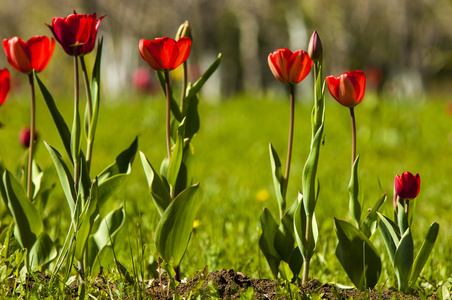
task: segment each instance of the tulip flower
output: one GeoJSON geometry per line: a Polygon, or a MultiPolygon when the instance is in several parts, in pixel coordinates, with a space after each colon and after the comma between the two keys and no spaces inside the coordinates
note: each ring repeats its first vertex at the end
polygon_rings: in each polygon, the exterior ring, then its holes
{"type": "MultiPolygon", "coordinates": [[[[19,134],[19,142],[21,146],[25,148],[29,148],[30,147],[31,135],[31,131],[29,127],[23,127],[19,134]]],[[[38,132],[35,131],[34,138],[34,143],[36,143],[36,141],[38,138],[38,132]]]]}
{"type": "Polygon", "coordinates": [[[44,70],[48,64],[55,48],[55,41],[52,37],[51,41],[47,36],[34,36],[26,42],[23,42],[21,38],[15,37],[3,40],[3,47],[9,63],[17,70],[24,73],[31,74],[33,70],[40,72],[44,70]]]}
{"type": "Polygon", "coordinates": [[[52,25],[46,24],[52,32],[55,38],[61,45],[66,53],[72,56],[82,56],[91,52],[94,48],[98,30],[101,20],[106,16],[103,16],[98,19],[96,13],[91,15],[81,14],[77,14],[74,10],[74,13],[65,18],[58,17],[52,18],[52,25]]]}
{"type": "Polygon", "coordinates": [[[161,38],[157,38],[151,41],[143,39],[139,40],[139,49],[142,57],[155,71],[167,71],[175,69],[185,61],[186,61],[190,53],[191,39],[187,37],[181,37],[177,42],[169,37],[165,37],[161,38]]]}
{"type": "Polygon", "coordinates": [[[5,69],[0,70],[0,105],[1,105],[5,102],[10,89],[10,74],[9,70],[5,68],[5,69]]]}
{"type": "Polygon", "coordinates": [[[394,181],[395,193],[402,199],[406,200],[410,200],[414,199],[418,195],[420,188],[420,179],[419,174],[414,175],[409,172],[405,172],[401,175],[396,175],[394,181]]]}
{"type": "Polygon", "coordinates": [[[273,74],[277,80],[283,83],[291,85],[295,85],[302,81],[309,73],[312,67],[313,63],[306,51],[300,50],[293,53],[288,49],[284,48],[283,49],[279,49],[268,55],[268,60],[269,66],[273,74]]]}
{"type": "Polygon", "coordinates": [[[365,92],[366,78],[362,71],[354,71],[345,73],[337,77],[331,76],[326,76],[326,81],[331,95],[342,105],[348,107],[353,107],[359,104],[362,100],[365,92]]]}

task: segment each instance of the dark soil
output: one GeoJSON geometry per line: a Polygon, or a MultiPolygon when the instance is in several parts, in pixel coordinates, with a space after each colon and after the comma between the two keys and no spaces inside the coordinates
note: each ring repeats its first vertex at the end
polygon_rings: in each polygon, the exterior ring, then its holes
{"type": "MultiPolygon", "coordinates": [[[[245,298],[248,299],[292,299],[289,295],[289,286],[285,283],[279,283],[275,280],[250,278],[240,272],[236,272],[232,269],[227,270],[215,271],[209,273],[205,272],[197,275],[187,281],[183,280],[177,287],[177,292],[181,299],[186,299],[191,295],[195,299],[240,299],[241,295],[253,288],[253,298],[245,298]]],[[[353,299],[422,299],[417,295],[406,295],[397,291],[387,290],[379,292],[374,290],[370,291],[361,291],[354,289],[340,289],[333,285],[325,284],[321,284],[318,280],[314,279],[302,287],[291,285],[291,292],[296,293],[308,300],[310,295],[318,295],[320,299],[353,299]]],[[[162,285],[160,285],[160,280],[156,279],[140,286],[145,286],[144,291],[141,288],[140,298],[144,296],[147,299],[167,300],[172,299],[175,293],[173,287],[168,289],[169,279],[164,275],[162,278],[162,285]]],[[[92,283],[88,289],[104,295],[109,299],[108,295],[113,291],[121,293],[115,283],[107,283],[106,279],[101,276],[92,283]]],[[[28,289],[33,290],[36,285],[48,283],[51,276],[39,274],[28,279],[27,284],[28,289]]],[[[73,299],[77,298],[79,291],[79,285],[74,281],[70,286],[66,286],[64,293],[66,299],[73,299]]],[[[16,288],[14,279],[8,280],[10,288],[8,296],[14,295],[13,288],[16,288]]],[[[136,298],[129,292],[125,292],[122,288],[123,298],[125,299],[136,298]]],[[[435,294],[428,297],[428,299],[437,299],[435,294]]],[[[129,284],[133,285],[133,280],[130,280],[129,284]]]]}
{"type": "MultiPolygon", "coordinates": [[[[222,299],[239,299],[240,295],[252,287],[254,291],[254,299],[290,299],[288,289],[284,284],[280,284],[275,280],[250,278],[240,272],[236,272],[232,269],[227,270],[215,271],[208,274],[205,280],[202,273],[185,282],[180,283],[177,288],[178,294],[187,298],[192,291],[197,291],[198,295],[201,295],[201,299],[219,298],[222,299]],[[202,284],[199,288],[200,282],[202,284]]],[[[352,296],[355,299],[422,299],[417,295],[406,295],[397,291],[386,290],[379,293],[378,291],[361,291],[354,289],[340,289],[334,286],[327,284],[321,284],[318,280],[314,279],[302,287],[298,286],[300,295],[303,296],[303,294],[307,296],[315,294],[319,295],[321,299],[347,299],[352,296]]],[[[158,299],[173,299],[174,291],[170,289],[169,295],[166,294],[167,290],[162,294],[158,280],[155,280],[147,292],[147,294],[158,299]]],[[[436,299],[436,295],[432,295],[427,299],[436,299]]],[[[163,285],[168,283],[166,279],[163,285]]]]}

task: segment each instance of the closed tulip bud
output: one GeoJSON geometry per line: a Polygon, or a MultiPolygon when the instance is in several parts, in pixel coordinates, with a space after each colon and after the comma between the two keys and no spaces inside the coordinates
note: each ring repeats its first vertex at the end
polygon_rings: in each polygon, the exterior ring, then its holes
{"type": "Polygon", "coordinates": [[[339,103],[344,106],[351,108],[359,104],[362,100],[364,96],[365,92],[366,78],[364,72],[357,70],[359,71],[347,72],[337,77],[331,76],[327,76],[326,79],[327,85],[330,93],[335,99],[339,103]]]}
{"type": "Polygon", "coordinates": [[[179,28],[177,32],[175,40],[177,41],[182,37],[187,37],[191,39],[193,41],[192,35],[191,33],[191,29],[190,25],[188,21],[185,21],[179,28]]]}
{"type": "Polygon", "coordinates": [[[315,30],[311,36],[310,41],[308,47],[308,53],[311,59],[315,62],[320,61],[323,57],[323,47],[317,31],[315,30]]]}

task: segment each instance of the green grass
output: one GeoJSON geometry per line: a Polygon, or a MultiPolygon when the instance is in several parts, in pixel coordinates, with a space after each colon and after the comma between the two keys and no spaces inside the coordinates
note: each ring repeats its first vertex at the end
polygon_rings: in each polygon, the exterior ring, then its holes
{"type": "MultiPolygon", "coordinates": [[[[249,276],[271,278],[271,272],[258,246],[258,239],[261,231],[259,217],[263,207],[269,207],[274,214],[278,209],[273,189],[268,150],[269,141],[273,144],[284,165],[287,145],[289,106],[284,97],[270,100],[245,96],[240,96],[217,104],[200,102],[201,128],[194,140],[195,154],[195,177],[205,191],[205,198],[198,215],[200,224],[193,234],[188,250],[182,264],[182,276],[191,276],[206,265],[212,270],[232,268],[249,276]],[[258,199],[257,192],[268,191],[268,199],[258,199]]],[[[394,175],[407,171],[421,174],[421,191],[415,201],[413,234],[418,250],[431,222],[435,221],[440,224],[440,232],[431,260],[421,275],[429,282],[434,283],[448,278],[452,272],[451,250],[452,206],[451,176],[452,162],[452,116],[448,114],[444,101],[431,101],[378,99],[369,94],[356,109],[357,133],[357,151],[360,155],[359,172],[365,210],[384,192],[388,192],[388,200],[382,211],[391,217],[394,175]]],[[[311,276],[325,282],[332,281],[352,285],[334,255],[337,242],[333,227],[333,217],[349,220],[347,187],[350,176],[351,137],[349,111],[327,96],[325,142],[321,150],[318,175],[321,188],[316,214],[322,236],[311,268],[311,276]]],[[[120,98],[103,102],[94,149],[93,174],[97,174],[114,160],[115,156],[132,142],[135,136],[139,135],[139,150],[143,151],[154,166],[159,166],[166,152],[164,123],[165,101],[160,97],[139,97],[133,94],[127,94],[120,98]]],[[[131,258],[140,259],[135,245],[146,245],[144,264],[146,268],[145,277],[149,278],[152,271],[151,263],[157,254],[152,240],[158,220],[158,215],[148,191],[146,179],[138,156],[131,175],[116,193],[111,205],[125,204],[128,218],[128,230],[123,233],[133,246],[133,255],[129,251],[128,241],[115,246],[120,260],[127,268],[132,268],[131,258]]],[[[28,98],[11,96],[0,109],[0,121],[5,125],[0,130],[0,158],[7,169],[15,170],[24,154],[17,141],[20,128],[28,122],[29,105],[28,98]]],[[[294,199],[301,186],[302,170],[309,151],[311,101],[305,99],[296,105],[294,148],[288,195],[288,199],[294,199]]],[[[53,181],[58,182],[51,159],[42,143],[43,139],[64,153],[63,148],[44,102],[38,94],[37,127],[40,135],[36,159],[43,169],[47,169],[53,181]]],[[[69,212],[61,189],[58,185],[43,213],[45,225],[52,238],[61,243],[68,226],[69,212]]],[[[384,260],[384,269],[379,282],[387,286],[395,284],[395,277],[387,259],[386,250],[377,233],[375,243],[384,260]]],[[[57,103],[68,122],[72,122],[72,99],[68,98],[57,103]]],[[[5,208],[1,207],[2,224],[9,221],[5,208]]]]}

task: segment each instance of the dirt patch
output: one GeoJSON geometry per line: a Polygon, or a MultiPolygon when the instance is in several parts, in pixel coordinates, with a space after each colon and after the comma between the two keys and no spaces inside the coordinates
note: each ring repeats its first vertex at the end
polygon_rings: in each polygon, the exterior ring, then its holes
{"type": "MultiPolygon", "coordinates": [[[[194,299],[229,299],[233,300],[242,298],[247,299],[291,299],[298,295],[303,299],[309,299],[316,294],[318,299],[423,299],[417,295],[406,295],[397,291],[388,290],[382,291],[361,291],[354,289],[341,289],[333,285],[320,283],[316,278],[310,281],[302,287],[291,284],[282,283],[275,280],[250,278],[240,272],[236,272],[232,269],[215,271],[208,273],[206,268],[203,273],[196,275],[190,279],[182,281],[177,287],[177,293],[182,299],[186,299],[190,296],[194,299]]],[[[161,284],[159,279],[139,283],[139,289],[131,276],[124,281],[116,283],[103,277],[101,273],[93,283],[87,283],[87,293],[102,295],[102,298],[110,299],[111,294],[115,298],[122,293],[124,299],[132,299],[139,294],[139,298],[163,300],[173,299],[175,291],[170,285],[168,278],[163,274],[161,284]],[[125,287],[130,284],[130,288],[125,287]]],[[[38,285],[48,286],[51,276],[39,274],[27,279],[27,284],[21,285],[28,290],[35,290],[38,285]]],[[[68,286],[64,284],[64,299],[76,299],[79,293],[79,284],[75,281],[68,286]]],[[[6,295],[12,297],[19,284],[12,279],[8,279],[9,290],[6,295]]],[[[438,299],[434,293],[427,299],[438,299]]]]}
{"type": "MultiPolygon", "coordinates": [[[[252,288],[254,299],[290,299],[289,294],[289,288],[283,283],[278,284],[277,280],[250,278],[240,272],[229,269],[209,273],[206,278],[204,274],[197,275],[189,280],[181,282],[177,288],[178,294],[187,298],[191,293],[201,296],[201,299],[209,299],[213,298],[228,299],[239,299],[242,294],[252,288]]],[[[377,291],[361,291],[354,289],[341,289],[333,285],[325,284],[322,285],[318,280],[314,279],[302,287],[298,286],[292,286],[291,292],[297,293],[301,296],[309,296],[314,294],[318,295],[321,299],[348,299],[352,297],[356,299],[422,299],[417,295],[406,295],[397,291],[388,290],[379,292],[377,291]]],[[[158,280],[154,280],[147,295],[159,299],[173,299],[174,290],[170,289],[169,294],[167,288],[163,293],[158,280]]],[[[162,282],[163,285],[166,289],[168,283],[167,277],[162,282]]],[[[427,299],[436,299],[436,295],[432,295],[427,299]]]]}

